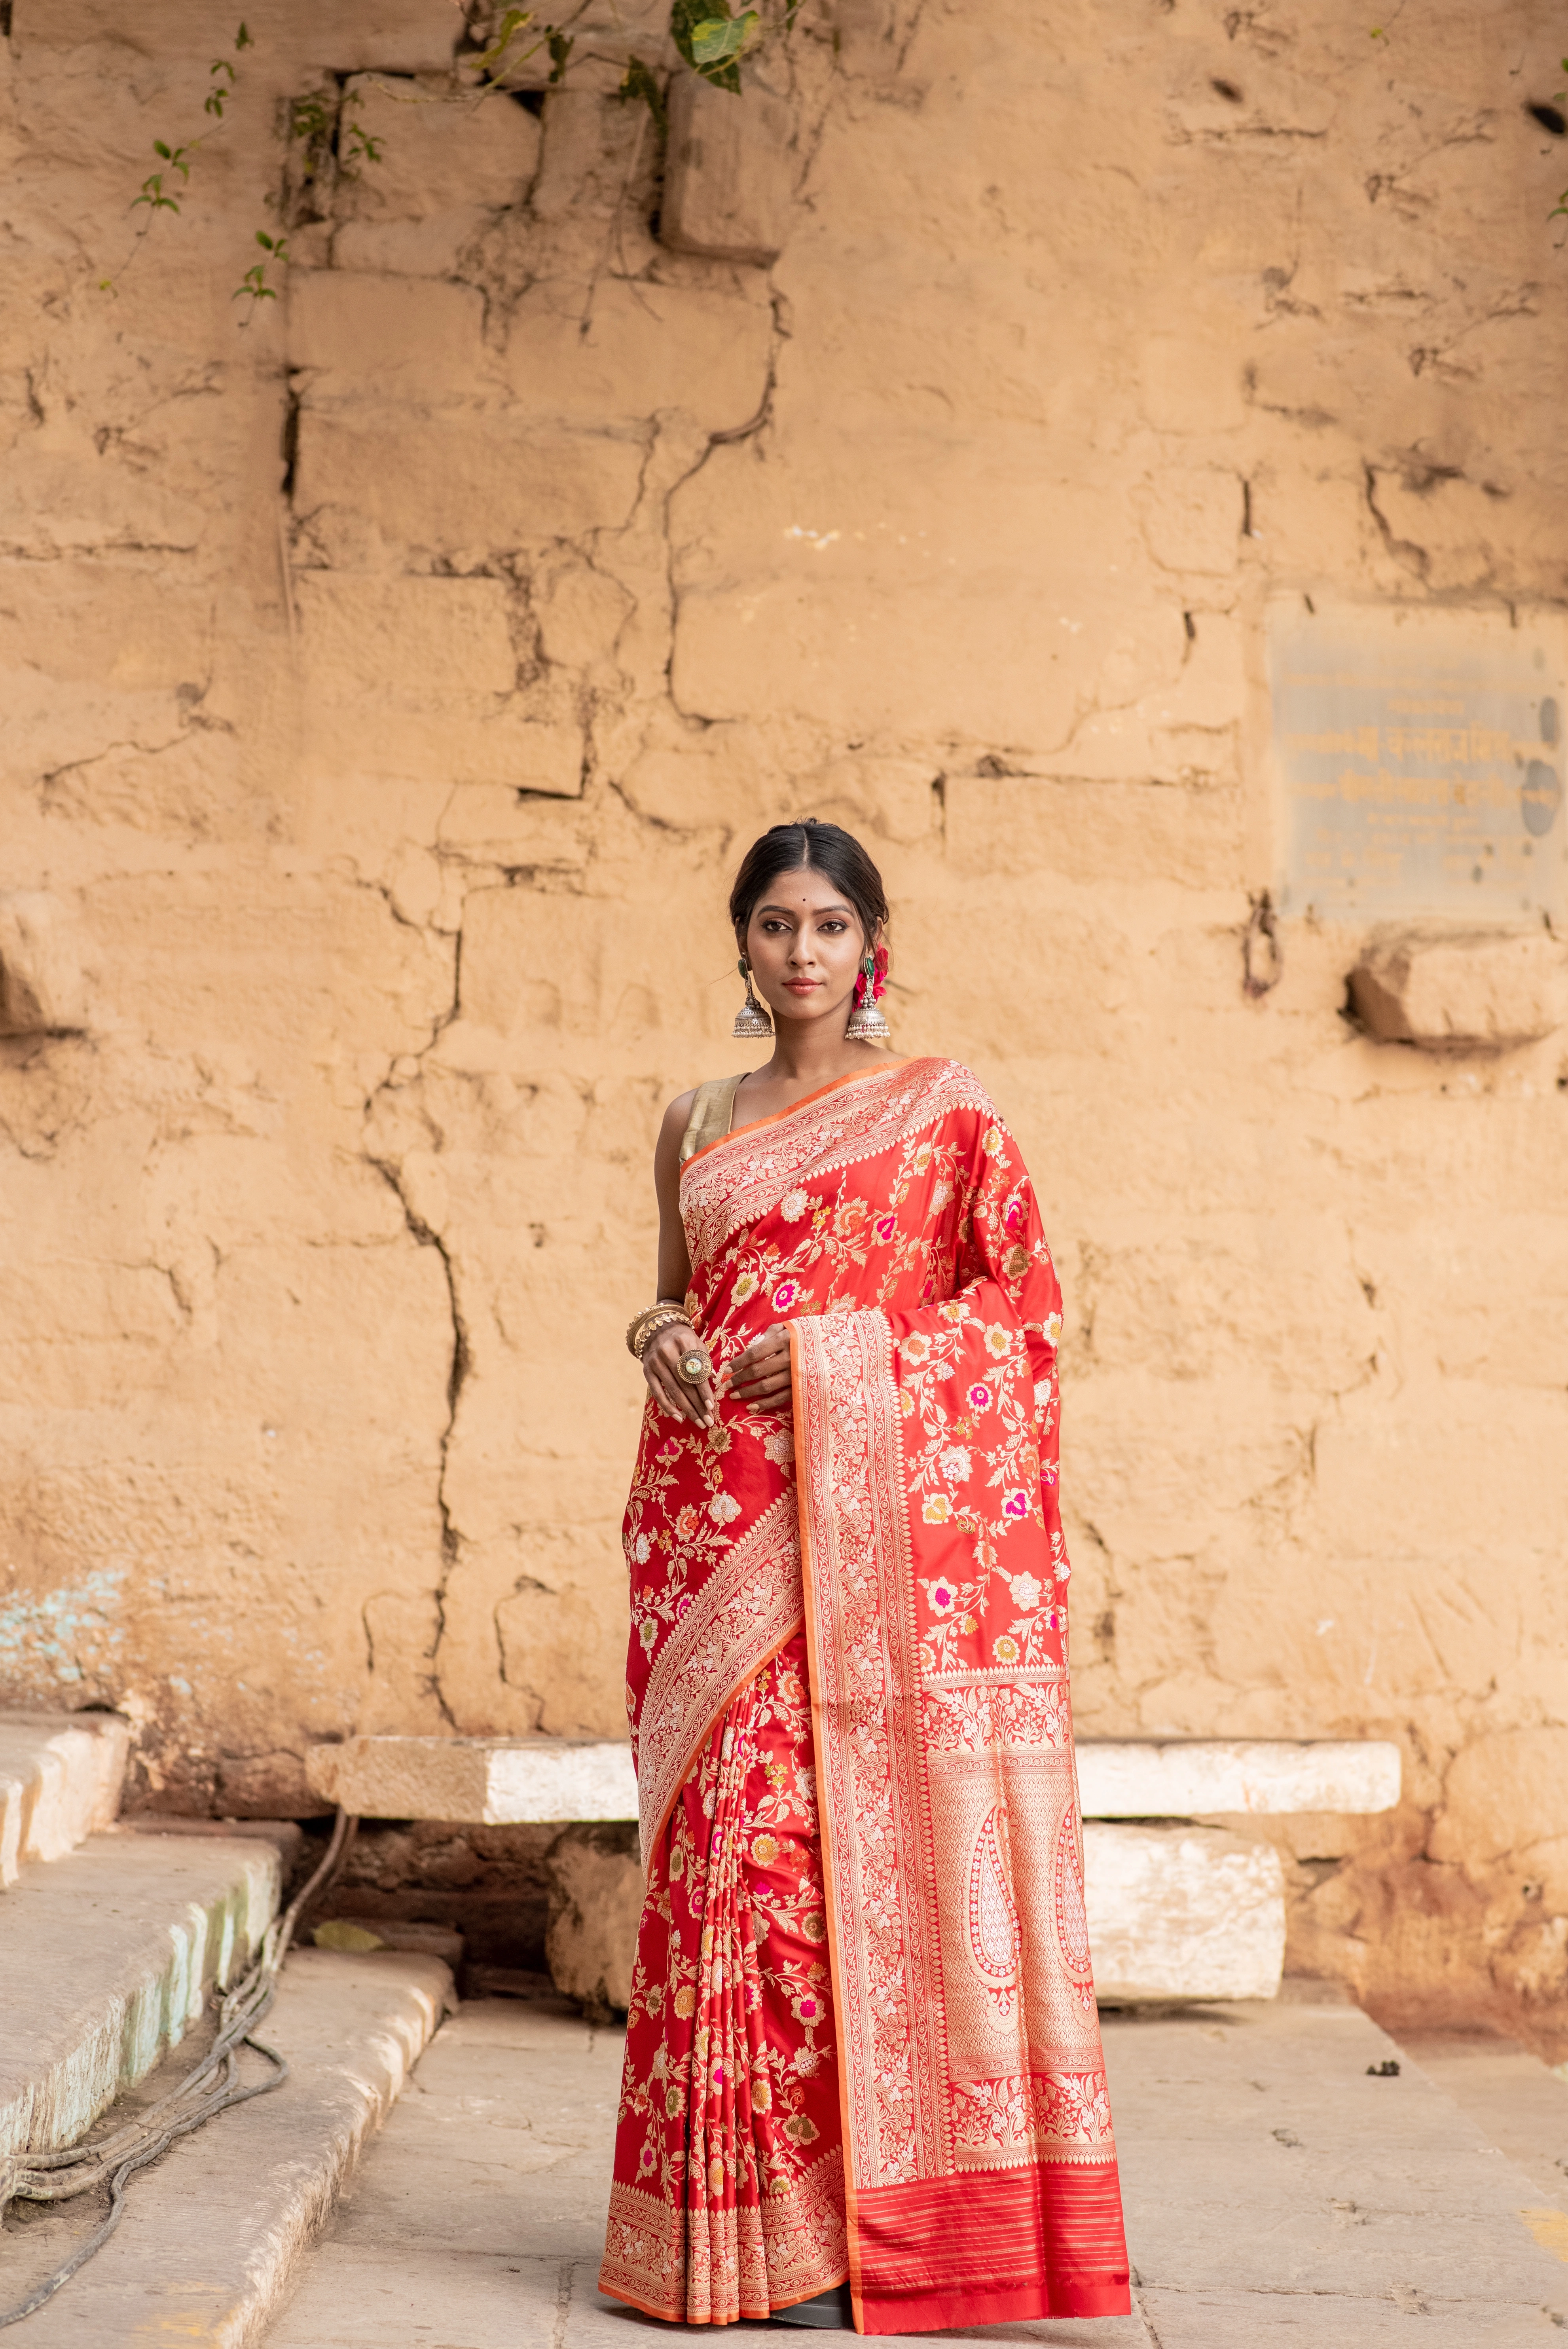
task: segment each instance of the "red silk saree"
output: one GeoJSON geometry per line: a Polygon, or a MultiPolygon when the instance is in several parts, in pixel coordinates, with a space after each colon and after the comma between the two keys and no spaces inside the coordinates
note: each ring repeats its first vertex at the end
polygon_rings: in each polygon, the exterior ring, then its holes
{"type": "Polygon", "coordinates": [[[603,2290],[655,2315],[692,2323],[758,2319],[850,2278],[858,2329],[880,2333],[1129,2311],[1128,2262],[1088,1939],[1066,1661],[1067,1559],[1057,1498],[1058,1288],[1023,1161],[976,1080],[957,1063],[926,1059],[847,1079],[696,1153],[681,1174],[694,1322],[717,1363],[780,1319],[791,1324],[793,1423],[726,1401],[707,1432],[648,1410],[624,1527],[633,1597],[627,1698],[638,1773],[646,1892],[634,1977],[603,2290]]]}

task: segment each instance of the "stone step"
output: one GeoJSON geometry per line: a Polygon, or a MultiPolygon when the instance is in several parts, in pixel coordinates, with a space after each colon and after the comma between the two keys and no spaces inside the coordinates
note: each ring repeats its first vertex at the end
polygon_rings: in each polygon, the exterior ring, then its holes
{"type": "Polygon", "coordinates": [[[117,2095],[144,2075],[202,2012],[207,1986],[232,1979],[259,1943],[278,1906],[280,1867],[276,1847],[265,1840],[161,1837],[113,1832],[94,1836],[53,1863],[27,1865],[0,1903],[0,2153],[50,2150],[72,2142],[117,2095]]]}
{"type": "MultiPolygon", "coordinates": [[[[278,2090],[216,2116],[130,2182],[119,2232],[17,2333],[28,2349],[143,2349],[150,2339],[252,2349],[294,2283],[297,2261],[325,2227],[365,2145],[384,2121],[454,1995],[449,1971],[438,1960],[388,1951],[350,1955],[309,1949],[291,1953],[261,2035],[288,2061],[291,2075],[278,2090]]],[[[71,2205],[64,2205],[7,2234],[0,2272],[0,2306],[12,2304],[70,2251],[71,2205]]],[[[246,2056],[246,2077],[264,2078],[265,2066],[246,2056]]]]}
{"type": "MultiPolygon", "coordinates": [[[[306,1749],[305,1770],[313,1791],[355,1815],[490,1825],[634,1819],[638,1810],[629,1745],[585,1739],[386,1736],[359,1737],[306,1749]]],[[[1400,1781],[1400,1749],[1387,1741],[1085,1740],[1077,1748],[1083,1815],[1088,1818],[1192,1818],[1221,1815],[1382,1811],[1398,1804],[1400,1781]]]]}
{"type": "Polygon", "coordinates": [[[130,1724],[119,1715],[93,1713],[67,1715],[10,1712],[0,1714],[0,1889],[14,1884],[26,1862],[57,1860],[89,1837],[110,1826],[118,1812],[129,1752],[130,1724]]]}

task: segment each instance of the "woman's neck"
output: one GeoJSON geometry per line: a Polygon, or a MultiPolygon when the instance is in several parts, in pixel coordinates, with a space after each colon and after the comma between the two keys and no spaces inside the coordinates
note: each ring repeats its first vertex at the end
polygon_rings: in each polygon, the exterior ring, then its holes
{"type": "Polygon", "coordinates": [[[799,1035],[784,1028],[776,1031],[774,1051],[769,1061],[743,1080],[748,1101],[758,1104],[774,1099],[783,1102],[797,1100],[836,1080],[898,1064],[901,1056],[889,1054],[885,1050],[845,1036],[799,1035]]]}

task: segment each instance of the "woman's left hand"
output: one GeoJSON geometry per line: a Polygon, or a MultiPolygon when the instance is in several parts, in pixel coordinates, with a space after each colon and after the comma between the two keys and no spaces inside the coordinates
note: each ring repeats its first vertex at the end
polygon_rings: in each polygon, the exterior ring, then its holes
{"type": "Polygon", "coordinates": [[[791,1401],[790,1344],[788,1324],[778,1324],[764,1332],[720,1371],[721,1390],[745,1402],[749,1410],[789,1415],[791,1401]]]}

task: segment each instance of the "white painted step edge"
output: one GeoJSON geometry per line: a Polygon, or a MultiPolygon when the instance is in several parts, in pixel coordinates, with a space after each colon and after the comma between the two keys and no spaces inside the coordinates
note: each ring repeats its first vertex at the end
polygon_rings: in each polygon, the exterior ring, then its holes
{"type": "Polygon", "coordinates": [[[129,1745],[130,1723],[117,1714],[93,1713],[67,1716],[0,1713],[0,1889],[15,1882],[21,1867],[32,1861],[54,1861],[111,1825],[119,1812],[129,1745]]]}

